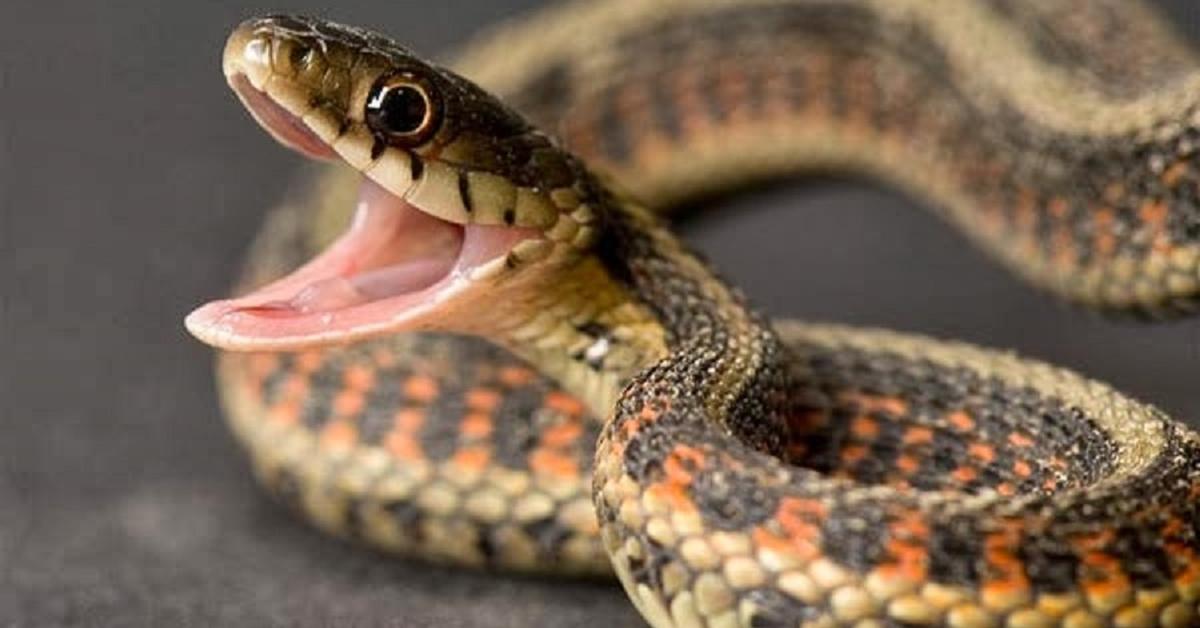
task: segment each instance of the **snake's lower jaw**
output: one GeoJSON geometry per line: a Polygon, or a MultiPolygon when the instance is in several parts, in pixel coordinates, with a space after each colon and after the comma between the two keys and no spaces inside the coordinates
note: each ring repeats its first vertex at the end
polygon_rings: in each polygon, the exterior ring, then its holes
{"type": "Polygon", "coordinates": [[[354,341],[378,335],[414,330],[468,331],[479,327],[484,301],[496,298],[492,282],[478,279],[478,270],[503,262],[513,247],[528,236],[526,230],[453,224],[418,209],[365,179],[353,221],[347,231],[322,253],[289,275],[240,297],[208,303],[193,311],[184,322],[190,332],[205,343],[227,350],[288,350],[354,341]]]}

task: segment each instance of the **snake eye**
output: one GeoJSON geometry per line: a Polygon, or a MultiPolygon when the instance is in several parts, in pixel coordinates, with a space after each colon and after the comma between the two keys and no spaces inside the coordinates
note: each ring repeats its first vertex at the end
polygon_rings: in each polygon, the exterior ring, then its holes
{"type": "Polygon", "coordinates": [[[409,73],[401,73],[385,78],[373,88],[366,103],[365,118],[368,125],[372,130],[391,139],[413,144],[423,141],[435,128],[437,113],[430,90],[424,83],[409,73]]]}

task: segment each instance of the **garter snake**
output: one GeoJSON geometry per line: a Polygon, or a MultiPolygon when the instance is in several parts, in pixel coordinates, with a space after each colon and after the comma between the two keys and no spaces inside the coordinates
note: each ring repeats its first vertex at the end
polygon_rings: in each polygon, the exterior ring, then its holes
{"type": "Polygon", "coordinates": [[[1191,311],[1200,285],[1199,72],[1189,49],[1135,2],[979,1],[936,5],[916,0],[612,0],[569,4],[496,30],[462,53],[453,72],[423,60],[379,34],[311,18],[275,16],[246,21],[228,38],[223,65],[231,87],[267,131],[293,150],[346,165],[315,177],[269,218],[251,254],[243,296],[204,305],[186,320],[194,335],[220,349],[218,376],[229,419],[264,485],[322,529],[394,553],[471,565],[556,573],[616,573],[640,613],[654,626],[1101,626],[1197,625],[1200,580],[1200,439],[1183,425],[1095,381],[1010,354],[891,332],[765,320],[670,233],[656,214],[682,200],[797,172],[831,168],[866,173],[921,195],[987,250],[1039,287],[1095,308],[1167,315],[1191,311]]]}

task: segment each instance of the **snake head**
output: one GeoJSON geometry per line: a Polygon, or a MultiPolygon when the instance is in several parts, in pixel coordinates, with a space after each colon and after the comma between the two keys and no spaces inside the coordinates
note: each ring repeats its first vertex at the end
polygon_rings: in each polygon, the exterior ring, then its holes
{"type": "Polygon", "coordinates": [[[368,31],[307,18],[275,16],[245,21],[230,34],[223,57],[227,82],[256,120],[281,143],[313,159],[342,161],[364,175],[352,224],[328,249],[291,274],[241,297],[208,303],[187,316],[186,327],[201,340],[218,347],[237,350],[294,349],[410,330],[476,331],[491,323],[485,315],[500,283],[507,287],[548,280],[549,269],[578,260],[595,238],[588,177],[577,161],[495,98],[463,78],[423,60],[383,36],[368,31]]]}

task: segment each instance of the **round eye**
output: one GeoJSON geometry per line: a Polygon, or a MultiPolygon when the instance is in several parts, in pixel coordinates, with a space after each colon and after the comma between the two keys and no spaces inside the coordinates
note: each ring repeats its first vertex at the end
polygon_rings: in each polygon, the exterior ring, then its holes
{"type": "Polygon", "coordinates": [[[391,138],[415,142],[422,140],[432,131],[435,125],[435,109],[429,90],[418,79],[406,73],[387,78],[374,87],[366,103],[366,121],[371,129],[391,138]]]}

